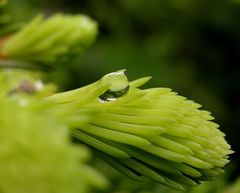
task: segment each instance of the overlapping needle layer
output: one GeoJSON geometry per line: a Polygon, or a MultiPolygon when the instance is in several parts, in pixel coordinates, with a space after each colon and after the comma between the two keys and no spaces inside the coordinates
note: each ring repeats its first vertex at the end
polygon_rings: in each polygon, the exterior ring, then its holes
{"type": "MultiPolygon", "coordinates": [[[[200,110],[200,105],[181,96],[167,88],[154,88],[142,90],[137,88],[150,79],[146,78],[139,79],[130,83],[127,95],[121,97],[114,101],[106,102],[99,102],[98,96],[105,92],[109,89],[114,81],[107,80],[106,76],[91,85],[76,90],[54,95],[50,98],[58,103],[58,105],[70,105],[75,106],[76,112],[80,109],[89,109],[94,108],[100,111],[84,125],[74,129],[72,134],[74,138],[87,144],[92,147],[97,154],[112,166],[126,175],[138,180],[148,177],[168,186],[179,190],[184,189],[184,186],[194,186],[200,183],[200,181],[211,180],[223,172],[222,167],[229,162],[228,158],[228,154],[232,153],[228,144],[224,138],[224,134],[218,129],[218,125],[212,121],[214,119],[208,111],[200,110]]],[[[110,76],[114,76],[113,72],[110,76]]]]}
{"type": "Polygon", "coordinates": [[[75,15],[55,14],[45,19],[41,14],[35,18],[29,23],[24,26],[20,31],[10,37],[3,46],[3,47],[0,53],[8,58],[15,59],[21,59],[25,61],[29,61],[50,63],[60,58],[69,57],[75,53],[79,54],[88,46],[94,41],[97,34],[97,23],[88,17],[84,15],[75,15]]]}

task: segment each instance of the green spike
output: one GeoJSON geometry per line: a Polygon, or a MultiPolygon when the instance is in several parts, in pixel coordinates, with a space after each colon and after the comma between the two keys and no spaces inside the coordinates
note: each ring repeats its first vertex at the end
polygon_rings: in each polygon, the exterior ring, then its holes
{"type": "Polygon", "coordinates": [[[137,172],[143,175],[153,179],[159,182],[160,183],[165,184],[165,180],[157,173],[153,170],[149,168],[137,161],[133,159],[129,158],[127,159],[118,159],[119,161],[128,167],[133,169],[137,172]]]}
{"type": "Polygon", "coordinates": [[[96,117],[91,122],[91,124],[93,124],[97,126],[106,128],[119,131],[133,134],[141,136],[145,136],[158,135],[166,131],[162,128],[162,127],[150,125],[149,126],[147,125],[134,124],[126,123],[104,119],[96,117]]]}
{"type": "Polygon", "coordinates": [[[150,145],[150,142],[147,140],[141,137],[130,134],[125,133],[117,131],[111,130],[93,125],[86,125],[78,129],[91,134],[97,136],[114,141],[121,143],[127,144],[135,146],[146,146],[150,145]]]}
{"type": "Polygon", "coordinates": [[[118,161],[105,154],[104,154],[101,152],[97,152],[95,151],[97,155],[105,161],[111,166],[116,169],[123,174],[132,179],[138,181],[143,181],[143,176],[142,176],[128,167],[124,165],[118,161]]]}
{"type": "Polygon", "coordinates": [[[163,158],[173,161],[178,162],[182,162],[186,159],[184,155],[174,152],[168,150],[158,146],[153,145],[150,145],[146,146],[138,147],[148,152],[163,158]]]}
{"type": "Polygon", "coordinates": [[[167,149],[170,150],[174,151],[181,154],[188,154],[192,155],[194,153],[189,148],[181,144],[169,139],[165,137],[159,136],[150,136],[148,137],[147,137],[149,141],[153,143],[154,144],[167,149]]]}
{"type": "Polygon", "coordinates": [[[97,140],[97,139],[86,134],[76,129],[75,128],[72,132],[72,136],[77,139],[84,142],[89,145],[108,154],[116,157],[127,158],[130,156],[125,152],[113,147],[108,145],[109,144],[104,143],[101,141],[97,140]]]}
{"type": "Polygon", "coordinates": [[[133,81],[131,81],[130,86],[131,87],[135,87],[136,88],[141,86],[150,80],[152,77],[142,77],[144,78],[140,78],[133,81]]]}

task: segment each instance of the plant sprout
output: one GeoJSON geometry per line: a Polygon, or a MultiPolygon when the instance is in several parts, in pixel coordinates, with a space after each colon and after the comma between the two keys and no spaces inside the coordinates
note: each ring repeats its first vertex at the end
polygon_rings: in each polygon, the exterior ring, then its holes
{"type": "Polygon", "coordinates": [[[57,107],[61,107],[72,106],[75,111],[83,110],[98,109],[99,112],[83,125],[73,128],[72,133],[73,137],[91,146],[96,154],[112,166],[126,175],[137,180],[142,180],[146,177],[173,188],[181,190],[186,186],[195,186],[202,181],[213,180],[217,176],[223,172],[222,167],[229,162],[228,155],[232,153],[228,144],[224,138],[225,135],[217,128],[220,126],[212,121],[214,119],[208,111],[200,110],[200,105],[181,96],[167,88],[152,88],[144,90],[137,88],[149,80],[149,77],[138,79],[126,85],[127,78],[124,76],[123,71],[120,71],[103,76],[105,77],[90,85],[71,91],[54,94],[46,99],[55,102],[57,107]],[[111,90],[119,92],[125,89],[126,87],[130,87],[127,93],[118,99],[103,102],[99,102],[98,97],[111,90]]]}

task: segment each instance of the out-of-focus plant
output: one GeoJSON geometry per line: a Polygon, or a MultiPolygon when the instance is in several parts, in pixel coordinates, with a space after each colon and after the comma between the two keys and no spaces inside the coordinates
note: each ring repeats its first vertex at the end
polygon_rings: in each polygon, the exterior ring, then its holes
{"type": "MultiPolygon", "coordinates": [[[[102,188],[107,185],[105,178],[91,167],[85,163],[89,156],[89,152],[85,147],[74,145],[71,140],[68,128],[60,111],[50,111],[51,103],[47,103],[43,98],[52,93],[52,86],[48,85],[44,86],[40,81],[36,80],[26,72],[1,71],[0,78],[1,91],[0,98],[0,107],[1,111],[0,122],[1,127],[0,132],[0,170],[1,174],[0,181],[0,190],[4,193],[20,193],[35,192],[39,193],[48,192],[56,193],[75,192],[88,192],[90,187],[95,187],[102,188]]],[[[65,120],[68,117],[64,114],[65,120]]]]}
{"type": "Polygon", "coordinates": [[[0,7],[6,4],[7,4],[7,0],[0,0],[0,7]]]}
{"type": "Polygon", "coordinates": [[[8,58],[29,61],[50,63],[55,61],[61,57],[69,57],[69,55],[77,54],[81,53],[83,49],[93,42],[96,36],[97,32],[97,24],[92,20],[88,17],[84,15],[76,15],[74,16],[70,15],[56,14],[46,19],[42,15],[38,16],[34,19],[21,30],[15,34],[9,37],[6,42],[2,45],[2,49],[1,53],[3,57],[8,58]]]}
{"type": "MultiPolygon", "coordinates": [[[[44,99],[55,92],[55,86],[50,84],[44,84],[41,79],[43,73],[36,72],[32,72],[25,70],[11,70],[10,68],[21,68],[35,70],[42,69],[43,63],[49,65],[65,55],[71,55],[75,52],[80,54],[84,48],[93,41],[97,31],[96,23],[86,16],[82,15],[73,16],[60,14],[56,14],[45,21],[42,16],[39,16],[29,23],[24,26],[20,31],[10,35],[1,37],[0,48],[0,64],[1,68],[9,68],[6,70],[1,69],[0,76],[0,106],[1,110],[0,123],[1,127],[0,131],[1,135],[0,150],[0,171],[2,175],[0,179],[0,191],[4,193],[29,192],[49,193],[60,192],[81,192],[81,193],[93,191],[93,188],[103,189],[108,185],[108,181],[98,172],[86,163],[90,156],[89,152],[85,147],[78,145],[72,143],[69,127],[73,125],[77,122],[78,125],[87,120],[90,116],[89,112],[70,114],[68,108],[51,110],[54,104],[44,99]]],[[[3,22],[3,30],[9,27],[3,22]]]]}

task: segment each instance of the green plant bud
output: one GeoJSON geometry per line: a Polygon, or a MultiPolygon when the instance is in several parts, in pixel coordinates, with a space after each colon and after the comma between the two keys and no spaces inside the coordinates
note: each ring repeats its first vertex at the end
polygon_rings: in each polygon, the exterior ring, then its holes
{"type": "Polygon", "coordinates": [[[28,193],[32,192],[39,193],[81,193],[90,192],[93,187],[101,189],[107,186],[107,180],[100,174],[85,163],[89,158],[90,154],[87,148],[72,143],[69,130],[64,123],[67,121],[60,121],[59,117],[61,113],[51,111],[51,104],[42,99],[47,95],[41,95],[23,90],[19,90],[9,93],[12,88],[19,88],[19,82],[22,83],[22,79],[30,81],[25,89],[32,83],[34,83],[34,79],[29,77],[26,73],[8,71],[4,73],[0,73],[0,83],[1,87],[0,102],[0,169],[0,189],[1,193],[28,193]],[[13,74],[18,75],[14,78],[13,74]]]}
{"type": "Polygon", "coordinates": [[[119,71],[105,76],[98,81],[90,85],[71,91],[55,94],[49,97],[48,100],[55,101],[56,106],[73,106],[75,110],[97,108],[99,112],[83,125],[73,129],[73,137],[78,140],[83,142],[95,149],[97,155],[103,159],[112,166],[124,174],[141,181],[144,177],[153,179],[160,183],[175,189],[182,190],[186,186],[195,186],[202,181],[211,180],[223,172],[222,167],[229,162],[228,155],[232,153],[230,146],[224,139],[224,134],[218,129],[218,125],[212,121],[214,119],[209,112],[200,109],[200,105],[181,96],[167,88],[152,88],[144,90],[137,88],[150,79],[149,77],[139,79],[128,83],[122,73],[119,78],[119,71]],[[116,96],[115,100],[107,100],[107,96],[103,94],[110,91],[113,92],[126,92],[121,96],[116,96]],[[106,97],[106,100],[99,100],[99,96],[106,97]],[[129,87],[128,91],[123,89],[129,87]]]}
{"type": "Polygon", "coordinates": [[[1,51],[4,56],[8,58],[24,60],[47,63],[56,61],[57,59],[62,58],[76,54],[79,54],[95,40],[97,33],[97,25],[95,21],[84,15],[67,15],[59,13],[46,18],[41,15],[38,16],[31,21],[18,32],[7,39],[3,46],[1,51]]]}

